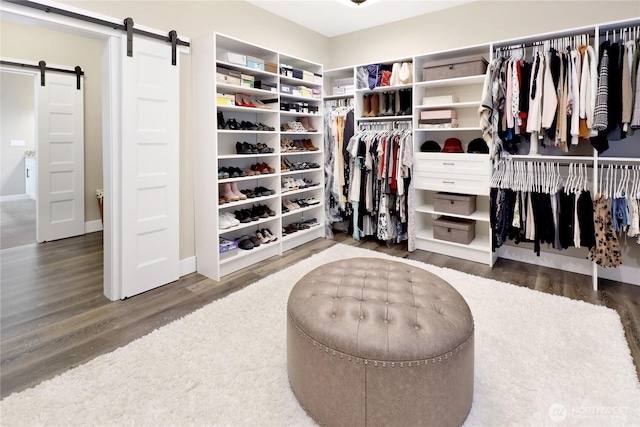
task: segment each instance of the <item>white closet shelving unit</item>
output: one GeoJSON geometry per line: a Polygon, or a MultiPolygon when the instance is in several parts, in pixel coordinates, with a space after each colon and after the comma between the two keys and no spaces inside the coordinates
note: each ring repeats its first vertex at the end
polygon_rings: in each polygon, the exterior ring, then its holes
{"type": "Polygon", "coordinates": [[[277,72],[281,63],[322,76],[322,65],[300,59],[216,33],[203,36],[192,41],[194,95],[195,187],[195,212],[197,272],[215,280],[236,271],[259,262],[319,237],[324,237],[324,179],[323,168],[282,172],[281,167],[286,157],[291,163],[303,162],[323,164],[321,81],[311,81],[284,76],[278,73],[228,62],[227,52],[254,58],[276,65],[277,72]],[[245,235],[252,235],[263,227],[268,229],[279,239],[249,250],[238,249],[220,254],[220,239],[236,240],[245,235]],[[219,228],[219,215],[251,208],[255,205],[265,205],[276,215],[224,229],[219,228]],[[240,190],[254,190],[257,186],[272,190],[274,194],[260,196],[234,202],[219,204],[220,185],[235,183],[240,190]],[[274,173],[232,178],[221,178],[217,175],[220,167],[247,168],[263,163],[274,169],[274,173]],[[217,80],[217,71],[219,67],[235,71],[261,82],[261,88],[253,88],[217,80]],[[261,100],[269,109],[232,105],[221,105],[217,100],[219,94],[246,94],[250,100],[261,100]],[[312,151],[281,152],[280,138],[309,139],[320,150],[312,151]],[[221,113],[224,120],[235,119],[237,123],[246,122],[263,124],[275,130],[243,130],[219,128],[221,113]],[[317,130],[316,132],[281,132],[281,124],[296,121],[305,116],[317,130]],[[312,198],[319,200],[319,204],[286,213],[282,212],[282,200],[312,198]],[[262,144],[272,148],[273,152],[261,154],[238,154],[236,147],[237,143],[262,144]],[[299,179],[305,178],[316,184],[304,189],[285,191],[283,180],[288,177],[299,179]],[[283,84],[317,89],[315,97],[280,93],[283,84]],[[315,217],[317,225],[286,235],[281,231],[288,225],[315,217]],[[299,103],[311,106],[315,113],[306,113],[281,110],[281,104],[299,103]]]}
{"type": "Polygon", "coordinates": [[[477,262],[493,265],[497,255],[491,251],[491,234],[489,218],[489,180],[491,172],[491,163],[488,154],[474,154],[466,153],[469,141],[482,136],[477,115],[485,74],[425,81],[423,77],[423,67],[428,66],[431,62],[451,60],[462,57],[481,55],[488,60],[489,45],[473,47],[418,56],[414,58],[413,122],[414,126],[414,181],[416,204],[416,248],[466,259],[477,262]],[[433,220],[441,216],[460,218],[475,221],[475,239],[467,245],[434,238],[433,231],[433,220]],[[476,211],[468,215],[458,215],[434,210],[434,196],[439,192],[444,192],[476,196],[476,211]],[[457,111],[458,127],[448,128],[423,129],[419,127],[420,113],[424,111],[443,110],[457,111]],[[465,153],[445,153],[421,152],[420,147],[427,140],[436,141],[442,149],[447,138],[456,138],[460,140],[465,153]],[[441,96],[453,95],[456,102],[434,105],[424,104],[424,98],[441,96]]]}
{"type": "MultiPolygon", "coordinates": [[[[416,248],[492,265],[499,257],[572,271],[591,276],[596,290],[599,277],[640,285],[640,248],[631,238],[621,243],[626,261],[621,267],[605,269],[586,259],[587,250],[560,251],[544,248],[540,258],[526,245],[505,245],[492,252],[489,206],[490,179],[492,167],[488,154],[466,154],[469,141],[481,136],[478,115],[485,74],[431,81],[422,81],[422,67],[432,62],[472,55],[481,55],[491,62],[496,47],[518,45],[589,33],[591,44],[597,51],[603,36],[621,28],[640,26],[640,16],[627,20],[577,28],[446,51],[425,54],[399,60],[378,62],[385,64],[403,61],[414,62],[413,84],[406,86],[412,88],[412,121],[414,133],[414,180],[416,203],[416,248]],[[476,220],[476,238],[469,245],[465,245],[433,239],[432,220],[444,213],[434,210],[433,195],[439,191],[476,195],[476,211],[470,215],[445,215],[476,220]],[[419,129],[420,111],[451,108],[457,112],[459,124],[458,128],[419,129]],[[465,153],[422,153],[419,146],[427,140],[433,140],[444,146],[446,138],[456,137],[462,142],[465,153]],[[424,96],[457,95],[457,102],[437,105],[423,105],[424,96]]],[[[515,159],[548,162],[587,163],[593,172],[590,178],[592,195],[596,195],[599,166],[611,164],[624,165],[636,165],[640,163],[640,131],[622,141],[611,142],[609,150],[600,155],[585,141],[571,148],[570,153],[563,153],[554,147],[540,147],[536,155],[528,155],[529,146],[522,143],[519,154],[511,156],[515,159]]],[[[399,89],[392,87],[381,87],[373,90],[361,89],[355,91],[356,125],[373,121],[408,119],[405,117],[392,117],[362,118],[363,94],[399,89]]],[[[345,96],[330,94],[334,79],[355,76],[357,66],[328,71],[324,81],[328,91],[324,100],[339,99],[345,96]]]]}

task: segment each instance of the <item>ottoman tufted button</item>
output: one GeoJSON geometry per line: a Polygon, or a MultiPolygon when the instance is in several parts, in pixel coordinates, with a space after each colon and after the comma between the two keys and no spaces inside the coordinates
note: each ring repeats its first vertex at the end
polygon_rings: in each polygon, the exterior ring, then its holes
{"type": "Polygon", "coordinates": [[[462,425],[470,409],[473,393],[473,319],[468,306],[460,294],[441,278],[426,271],[400,262],[378,259],[356,258],[329,263],[310,272],[297,282],[288,298],[287,361],[290,384],[295,395],[308,413],[321,425],[344,425],[355,426],[378,425],[462,425]],[[390,369],[398,365],[402,369],[390,369]]]}

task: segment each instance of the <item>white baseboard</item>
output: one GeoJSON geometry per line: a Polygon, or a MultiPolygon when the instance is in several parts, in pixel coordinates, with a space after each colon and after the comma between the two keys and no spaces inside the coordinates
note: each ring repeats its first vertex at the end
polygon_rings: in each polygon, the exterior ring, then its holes
{"type": "Polygon", "coordinates": [[[196,272],[197,269],[196,264],[196,258],[194,255],[193,257],[187,258],[179,261],[179,273],[180,277],[184,276],[191,273],[196,272]]]}
{"type": "Polygon", "coordinates": [[[85,222],[85,233],[91,233],[101,231],[103,230],[103,225],[101,220],[93,220],[95,221],[91,221],[85,222]]]}
{"type": "Polygon", "coordinates": [[[7,202],[11,201],[26,200],[31,198],[26,194],[15,194],[17,195],[12,195],[0,196],[0,202],[7,202]]]}
{"type": "MultiPolygon", "coordinates": [[[[589,259],[578,258],[561,254],[541,251],[540,256],[532,255],[532,250],[528,248],[505,245],[497,250],[498,257],[521,262],[536,265],[562,270],[589,276],[593,276],[594,264],[589,259]]],[[[640,286],[640,268],[631,266],[621,265],[615,268],[606,268],[598,267],[598,278],[603,278],[629,284],[640,286]]]]}
{"type": "Polygon", "coordinates": [[[530,248],[517,247],[508,245],[504,245],[497,250],[498,257],[530,264],[542,266],[591,276],[593,269],[592,262],[586,259],[573,257],[557,253],[553,253],[541,251],[540,256],[536,256],[530,248]]]}

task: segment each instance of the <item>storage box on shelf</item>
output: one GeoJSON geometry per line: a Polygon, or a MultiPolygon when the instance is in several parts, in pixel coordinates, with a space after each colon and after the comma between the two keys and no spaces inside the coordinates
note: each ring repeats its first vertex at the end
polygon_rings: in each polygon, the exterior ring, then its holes
{"type": "Polygon", "coordinates": [[[198,90],[194,92],[196,156],[196,251],[198,272],[215,280],[235,271],[266,259],[324,234],[323,227],[304,228],[314,218],[317,223],[323,223],[323,174],[321,168],[312,172],[305,170],[283,173],[281,167],[286,153],[281,151],[281,124],[295,122],[321,128],[297,133],[296,138],[306,139],[307,152],[288,155],[293,163],[322,165],[324,161],[322,150],[311,151],[311,147],[322,147],[321,102],[315,99],[322,92],[322,65],[294,58],[220,34],[212,34],[193,40],[193,78],[198,90]],[[297,189],[297,198],[320,201],[288,217],[285,224],[282,211],[283,183],[284,177],[304,177],[314,181],[314,188],[297,189]],[[287,61],[303,72],[284,83],[276,65],[287,61]],[[284,239],[282,229],[291,222],[297,223],[301,229],[297,237],[284,239]],[[291,86],[291,96],[288,100],[278,90],[291,86]],[[296,107],[281,112],[282,103],[290,103],[296,107]]]}
{"type": "Polygon", "coordinates": [[[335,99],[350,98],[354,96],[355,92],[355,88],[354,67],[347,67],[338,69],[328,70],[324,72],[324,88],[323,99],[335,99]]]}

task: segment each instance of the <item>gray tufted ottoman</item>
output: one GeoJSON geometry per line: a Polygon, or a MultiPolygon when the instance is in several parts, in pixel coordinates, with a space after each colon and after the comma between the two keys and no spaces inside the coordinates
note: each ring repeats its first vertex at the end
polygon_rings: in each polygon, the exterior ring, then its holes
{"type": "Polygon", "coordinates": [[[466,418],[472,405],[474,365],[473,319],[468,306],[460,294],[441,278],[421,269],[399,262],[368,258],[356,258],[329,263],[308,273],[292,289],[288,302],[287,353],[289,381],[296,397],[310,415],[323,426],[460,426],[466,418]]]}

